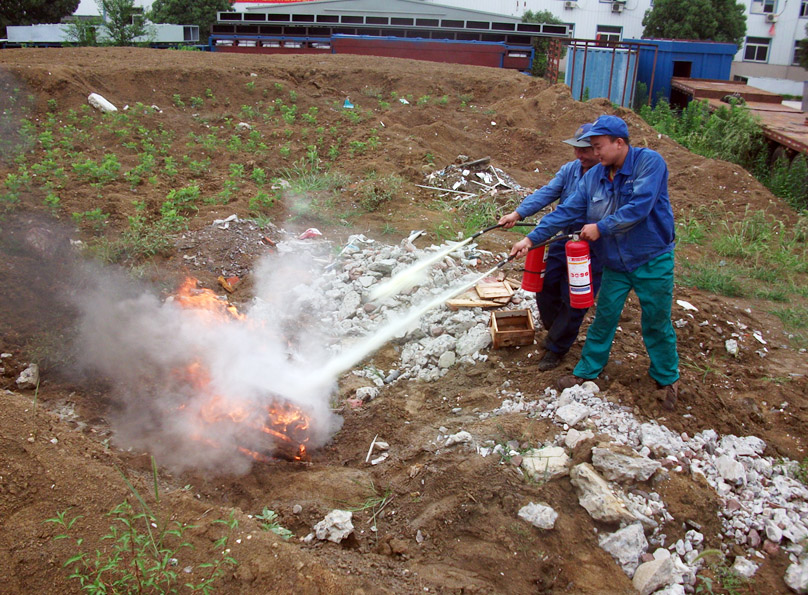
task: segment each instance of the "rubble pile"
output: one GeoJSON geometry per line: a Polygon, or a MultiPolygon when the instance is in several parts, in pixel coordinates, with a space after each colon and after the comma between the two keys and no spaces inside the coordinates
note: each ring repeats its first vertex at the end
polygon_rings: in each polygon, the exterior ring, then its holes
{"type": "MultiPolygon", "coordinates": [[[[331,259],[332,250],[326,241],[294,240],[279,241],[277,247],[280,256],[307,253],[314,265],[325,265],[325,272],[289,289],[290,300],[298,312],[314,313],[319,319],[319,327],[330,335],[332,353],[338,353],[352,342],[373,334],[390,320],[402,315],[414,306],[429,301],[450,288],[468,283],[481,274],[473,267],[483,259],[494,261],[493,255],[480,250],[473,244],[465,245],[439,262],[402,292],[375,302],[369,299],[374,287],[406,270],[419,260],[436,252],[439,246],[417,249],[412,242],[415,238],[411,236],[395,246],[383,245],[361,235],[352,235],[335,259],[331,259]]],[[[368,377],[377,388],[398,380],[409,379],[433,381],[444,376],[451,367],[487,360],[487,355],[480,352],[491,345],[490,312],[480,308],[469,308],[452,311],[443,306],[426,313],[410,331],[398,337],[397,342],[400,355],[400,366],[380,373],[376,370],[354,372],[368,377]]],[[[505,308],[532,307],[537,318],[534,300],[525,300],[517,293],[505,308]]],[[[251,312],[270,317],[274,309],[257,298],[251,312]]]]}
{"type": "Polygon", "coordinates": [[[454,163],[440,170],[431,172],[425,176],[425,183],[422,187],[438,191],[442,190],[441,197],[447,197],[451,196],[456,199],[466,199],[473,197],[493,196],[504,193],[509,194],[523,192],[522,186],[502,170],[491,165],[488,157],[470,161],[466,155],[459,155],[454,163]]]}
{"type": "MultiPolygon", "coordinates": [[[[601,536],[601,546],[614,556],[640,592],[676,593],[693,590],[696,574],[703,563],[704,535],[693,528],[681,539],[665,547],[664,523],[673,521],[658,494],[645,488],[625,491],[613,481],[629,485],[650,480],[652,485],[670,473],[701,475],[716,492],[722,504],[720,516],[724,540],[721,550],[728,553],[733,542],[745,548],[747,556],[735,559],[736,572],[748,578],[757,570],[754,560],[760,560],[782,548],[788,553],[792,563],[786,574],[785,581],[797,591],[808,573],[808,558],[803,550],[808,533],[808,488],[791,476],[796,462],[764,456],[766,444],[758,437],[720,436],[711,428],[692,436],[677,434],[657,422],[640,422],[628,407],[606,400],[592,382],[558,392],[548,387],[542,399],[527,400],[523,394],[501,389],[502,405],[492,412],[479,414],[482,419],[506,413],[523,412],[531,416],[552,420],[565,430],[542,450],[563,450],[557,445],[565,445],[570,451],[586,439],[592,443],[592,465],[583,462],[570,470],[572,483],[578,488],[580,503],[594,519],[621,522],[625,528],[610,535],[601,536]],[[639,557],[647,552],[649,544],[658,546],[652,559],[638,566],[639,557]],[[579,410],[573,418],[566,413],[572,404],[579,410]],[[653,564],[642,571],[639,581],[636,573],[647,564],[653,564]],[[625,531],[631,531],[632,539],[622,538],[625,531]],[[642,540],[635,534],[643,528],[642,540]]],[[[505,451],[502,445],[477,447],[481,455],[505,451]]]]}

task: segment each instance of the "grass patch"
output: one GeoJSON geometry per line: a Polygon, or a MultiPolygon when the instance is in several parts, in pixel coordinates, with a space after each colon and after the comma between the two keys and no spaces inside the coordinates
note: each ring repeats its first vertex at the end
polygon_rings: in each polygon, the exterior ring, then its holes
{"type": "Polygon", "coordinates": [[[746,293],[743,286],[734,273],[726,267],[714,262],[704,260],[698,263],[693,263],[685,261],[679,269],[678,276],[679,283],[713,293],[730,297],[743,297],[746,293]]]}
{"type": "Polygon", "coordinates": [[[76,536],[76,530],[82,515],[68,516],[69,508],[44,521],[56,526],[59,532],[52,540],[71,540],[77,553],[68,558],[62,566],[70,571],[69,578],[78,581],[83,591],[93,594],[118,593],[177,593],[181,591],[210,593],[218,579],[224,575],[226,569],[237,565],[236,560],[229,555],[228,543],[229,535],[239,525],[232,514],[229,520],[218,520],[213,523],[225,525],[229,531],[214,542],[207,562],[197,565],[200,570],[194,581],[182,583],[186,578],[180,572],[175,561],[182,556],[181,552],[193,547],[184,535],[196,526],[176,521],[173,511],[162,514],[155,512],[160,504],[156,465],[152,459],[154,497],[151,506],[121,471],[123,479],[131,493],[132,504],[128,499],[116,506],[107,514],[112,520],[107,533],[99,538],[107,545],[92,552],[86,550],[85,538],[76,536]]]}

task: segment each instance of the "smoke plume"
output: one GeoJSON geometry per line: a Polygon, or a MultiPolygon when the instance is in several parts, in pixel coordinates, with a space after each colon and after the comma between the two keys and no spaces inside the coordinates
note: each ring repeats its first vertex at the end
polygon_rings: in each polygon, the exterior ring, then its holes
{"type": "Polygon", "coordinates": [[[86,368],[104,376],[114,385],[117,407],[110,415],[118,446],[147,450],[153,454],[158,462],[175,470],[198,469],[218,473],[245,473],[253,462],[244,454],[245,450],[267,455],[281,445],[270,433],[250,428],[273,406],[292,404],[310,417],[308,449],[322,446],[341,425],[341,419],[330,411],[329,400],[334,381],[313,385],[309,381],[312,371],[322,367],[327,357],[317,336],[316,327],[306,327],[296,300],[284,299],[284,289],[298,283],[300,272],[311,263],[293,263],[285,257],[282,269],[266,263],[258,268],[256,285],[258,294],[245,319],[239,319],[183,306],[173,299],[161,300],[156,294],[122,276],[107,271],[90,274],[92,289],[81,293],[78,351],[86,368]]]}

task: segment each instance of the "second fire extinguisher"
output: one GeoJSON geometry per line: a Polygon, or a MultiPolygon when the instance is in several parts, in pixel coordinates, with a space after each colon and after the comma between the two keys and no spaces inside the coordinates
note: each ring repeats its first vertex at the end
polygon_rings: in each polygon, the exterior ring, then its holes
{"type": "Polygon", "coordinates": [[[525,261],[525,267],[521,287],[523,290],[537,293],[542,291],[547,263],[547,253],[546,246],[541,245],[528,252],[525,261]]]}
{"type": "Polygon", "coordinates": [[[594,304],[594,295],[592,287],[592,277],[589,245],[586,241],[578,240],[566,242],[566,250],[569,288],[570,294],[570,305],[574,308],[588,308],[594,304]]]}

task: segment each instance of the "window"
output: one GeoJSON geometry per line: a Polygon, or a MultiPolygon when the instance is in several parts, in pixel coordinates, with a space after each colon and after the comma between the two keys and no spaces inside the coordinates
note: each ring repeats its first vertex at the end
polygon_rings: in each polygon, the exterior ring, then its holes
{"type": "Polygon", "coordinates": [[[603,42],[620,42],[622,31],[622,26],[616,26],[598,25],[596,31],[596,40],[603,42]]]}
{"type": "Polygon", "coordinates": [[[750,13],[763,14],[774,14],[776,11],[776,0],[752,0],[751,4],[750,13]]]}
{"type": "Polygon", "coordinates": [[[732,80],[734,81],[732,82],[737,82],[745,84],[749,83],[748,82],[748,77],[746,77],[738,75],[734,75],[732,80]]]}
{"type": "Polygon", "coordinates": [[[795,40],[794,47],[794,51],[792,61],[792,65],[799,66],[800,59],[801,53],[801,46],[802,40],[795,40]]]}
{"type": "Polygon", "coordinates": [[[801,0],[799,16],[804,18],[808,17],[808,0],[801,0]]]}
{"type": "Polygon", "coordinates": [[[746,40],[744,55],[744,61],[761,62],[767,62],[768,58],[768,53],[771,40],[767,38],[751,37],[747,37],[746,40]]]}

